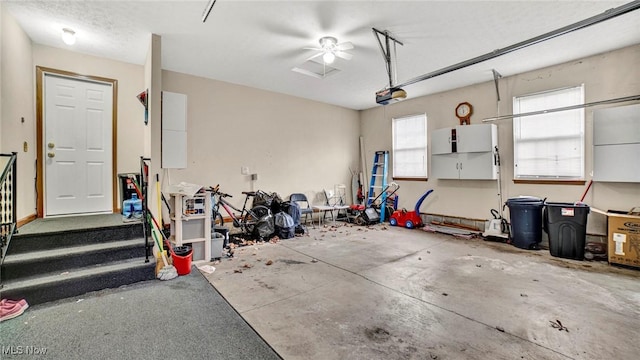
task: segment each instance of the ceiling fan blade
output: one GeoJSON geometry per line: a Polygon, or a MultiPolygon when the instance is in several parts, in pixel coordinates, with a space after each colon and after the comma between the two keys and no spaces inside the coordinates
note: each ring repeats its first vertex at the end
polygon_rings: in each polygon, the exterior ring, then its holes
{"type": "Polygon", "coordinates": [[[350,50],[354,48],[353,44],[350,42],[344,42],[336,45],[335,48],[337,50],[350,50]]]}
{"type": "Polygon", "coordinates": [[[351,60],[353,55],[343,51],[336,51],[334,54],[338,57],[339,57],[346,60],[351,60]]]}
{"type": "Polygon", "coordinates": [[[306,59],[305,62],[308,61],[309,61],[315,58],[323,55],[325,53],[321,52],[319,53],[318,53],[306,59]]]}
{"type": "Polygon", "coordinates": [[[324,51],[324,49],[322,48],[317,48],[307,47],[302,48],[305,50],[309,50],[324,51]]]}

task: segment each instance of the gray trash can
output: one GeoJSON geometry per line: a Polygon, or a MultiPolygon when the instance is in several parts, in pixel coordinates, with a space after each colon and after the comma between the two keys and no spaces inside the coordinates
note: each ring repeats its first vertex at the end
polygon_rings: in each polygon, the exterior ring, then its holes
{"type": "Polygon", "coordinates": [[[223,258],[222,257],[222,253],[223,251],[225,238],[223,237],[225,236],[220,233],[216,232],[212,232],[211,235],[211,260],[215,260],[223,258]]]}

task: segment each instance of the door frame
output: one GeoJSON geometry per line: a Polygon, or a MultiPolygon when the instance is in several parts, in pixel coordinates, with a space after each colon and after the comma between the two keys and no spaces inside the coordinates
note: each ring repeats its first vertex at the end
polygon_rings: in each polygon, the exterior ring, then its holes
{"type": "Polygon", "coordinates": [[[36,162],[37,218],[44,218],[44,161],[43,150],[44,110],[44,78],[46,74],[65,77],[75,80],[80,80],[103,83],[107,84],[112,86],[112,173],[112,211],[118,210],[117,197],[117,188],[118,184],[117,173],[117,105],[118,81],[114,79],[103,77],[82,74],[40,66],[36,66],[36,162]]]}

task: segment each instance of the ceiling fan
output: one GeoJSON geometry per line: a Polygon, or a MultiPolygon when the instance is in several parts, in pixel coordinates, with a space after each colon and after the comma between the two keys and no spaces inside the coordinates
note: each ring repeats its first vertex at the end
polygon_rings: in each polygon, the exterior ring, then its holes
{"type": "Polygon", "coordinates": [[[335,37],[327,36],[319,39],[320,48],[303,48],[309,50],[314,50],[319,52],[305,60],[308,61],[321,56],[324,63],[329,64],[333,63],[336,57],[338,57],[346,60],[350,60],[353,56],[345,51],[350,50],[354,48],[353,44],[349,42],[338,43],[337,39],[335,37]]]}

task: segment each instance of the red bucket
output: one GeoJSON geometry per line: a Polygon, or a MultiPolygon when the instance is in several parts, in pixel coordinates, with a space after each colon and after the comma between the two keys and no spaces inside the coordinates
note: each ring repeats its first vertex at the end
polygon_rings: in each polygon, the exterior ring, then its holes
{"type": "Polygon", "coordinates": [[[179,247],[174,247],[172,256],[173,264],[177,271],[178,275],[186,275],[190,274],[191,270],[191,266],[193,254],[192,248],[189,246],[181,246],[179,247]]]}

